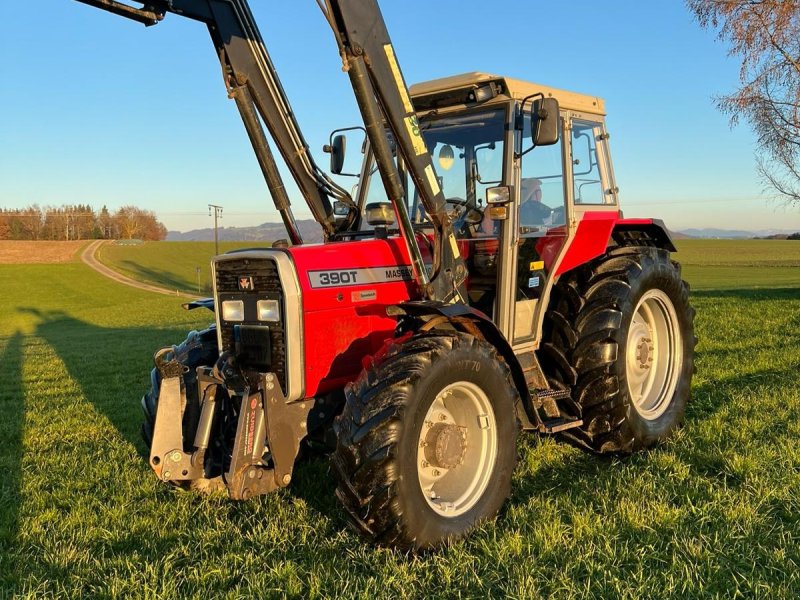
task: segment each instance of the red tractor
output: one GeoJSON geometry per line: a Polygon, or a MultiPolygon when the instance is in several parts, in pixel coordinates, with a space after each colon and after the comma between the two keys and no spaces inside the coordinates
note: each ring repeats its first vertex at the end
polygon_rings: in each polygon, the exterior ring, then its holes
{"type": "MultiPolygon", "coordinates": [[[[213,259],[214,296],[186,305],[213,309],[217,324],[157,353],[150,392],[142,399],[151,466],[163,481],[192,488],[224,487],[233,499],[244,499],[289,485],[301,442],[329,439],[339,499],[356,528],[376,543],[412,549],[433,548],[462,535],[497,512],[509,494],[519,429],[554,435],[595,453],[627,454],[666,439],[683,420],[693,372],[693,313],[668,231],[660,221],[621,217],[601,99],[493,75],[473,73],[406,87],[376,0],[318,0],[334,33],[364,121],[364,162],[352,195],[314,164],[245,0],[149,0],[140,8],[110,0],[79,0],[151,26],[171,12],[205,23],[219,54],[229,95],[235,100],[289,239],[263,248],[228,253],[213,259]],[[324,235],[324,244],[304,245],[261,122],[265,125],[324,235]]],[[[346,138],[340,133],[327,145],[333,174],[341,174],[346,138]]]]}

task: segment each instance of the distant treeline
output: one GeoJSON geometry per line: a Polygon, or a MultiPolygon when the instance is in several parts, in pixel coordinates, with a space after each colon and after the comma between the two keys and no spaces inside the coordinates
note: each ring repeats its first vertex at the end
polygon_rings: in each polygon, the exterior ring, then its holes
{"type": "Polygon", "coordinates": [[[796,232],[791,234],[777,234],[761,237],[757,237],[753,239],[778,240],[800,240],[800,232],[796,232]]]}
{"type": "Polygon", "coordinates": [[[166,238],[167,230],[156,218],[155,213],[132,206],[124,206],[111,213],[105,205],[98,213],[91,206],[78,204],[59,207],[41,207],[35,205],[22,209],[0,209],[0,240],[68,240],[101,239],[128,239],[161,240],[166,238]]]}

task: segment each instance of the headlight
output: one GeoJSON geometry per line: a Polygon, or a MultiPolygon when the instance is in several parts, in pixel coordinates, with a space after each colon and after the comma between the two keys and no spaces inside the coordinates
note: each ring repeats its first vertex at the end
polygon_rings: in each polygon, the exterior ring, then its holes
{"type": "Polygon", "coordinates": [[[259,300],[257,303],[257,312],[259,321],[277,322],[280,321],[280,308],[279,301],[273,299],[271,300],[259,300]]]}
{"type": "Polygon", "coordinates": [[[236,321],[244,321],[244,302],[240,300],[229,300],[227,301],[223,301],[222,306],[222,319],[229,322],[236,321]]]}

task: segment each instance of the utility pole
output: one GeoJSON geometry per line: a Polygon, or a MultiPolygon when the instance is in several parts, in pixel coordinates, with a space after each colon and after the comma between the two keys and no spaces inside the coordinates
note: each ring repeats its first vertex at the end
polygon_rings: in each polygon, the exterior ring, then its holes
{"type": "Polygon", "coordinates": [[[214,220],[214,226],[215,248],[215,256],[219,255],[218,223],[218,219],[222,216],[223,207],[218,205],[210,204],[208,205],[209,211],[209,216],[213,215],[212,214],[212,210],[213,208],[214,220]]]}

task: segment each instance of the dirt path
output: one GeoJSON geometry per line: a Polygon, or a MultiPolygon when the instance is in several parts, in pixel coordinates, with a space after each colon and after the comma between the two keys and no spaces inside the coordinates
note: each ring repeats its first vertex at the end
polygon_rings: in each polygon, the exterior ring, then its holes
{"type": "Polygon", "coordinates": [[[103,244],[107,242],[106,240],[98,240],[89,244],[81,254],[81,260],[90,267],[101,274],[119,283],[132,287],[148,291],[176,297],[194,298],[195,296],[140,282],[127,277],[113,270],[99,262],[95,255],[98,248],[103,244]]]}

